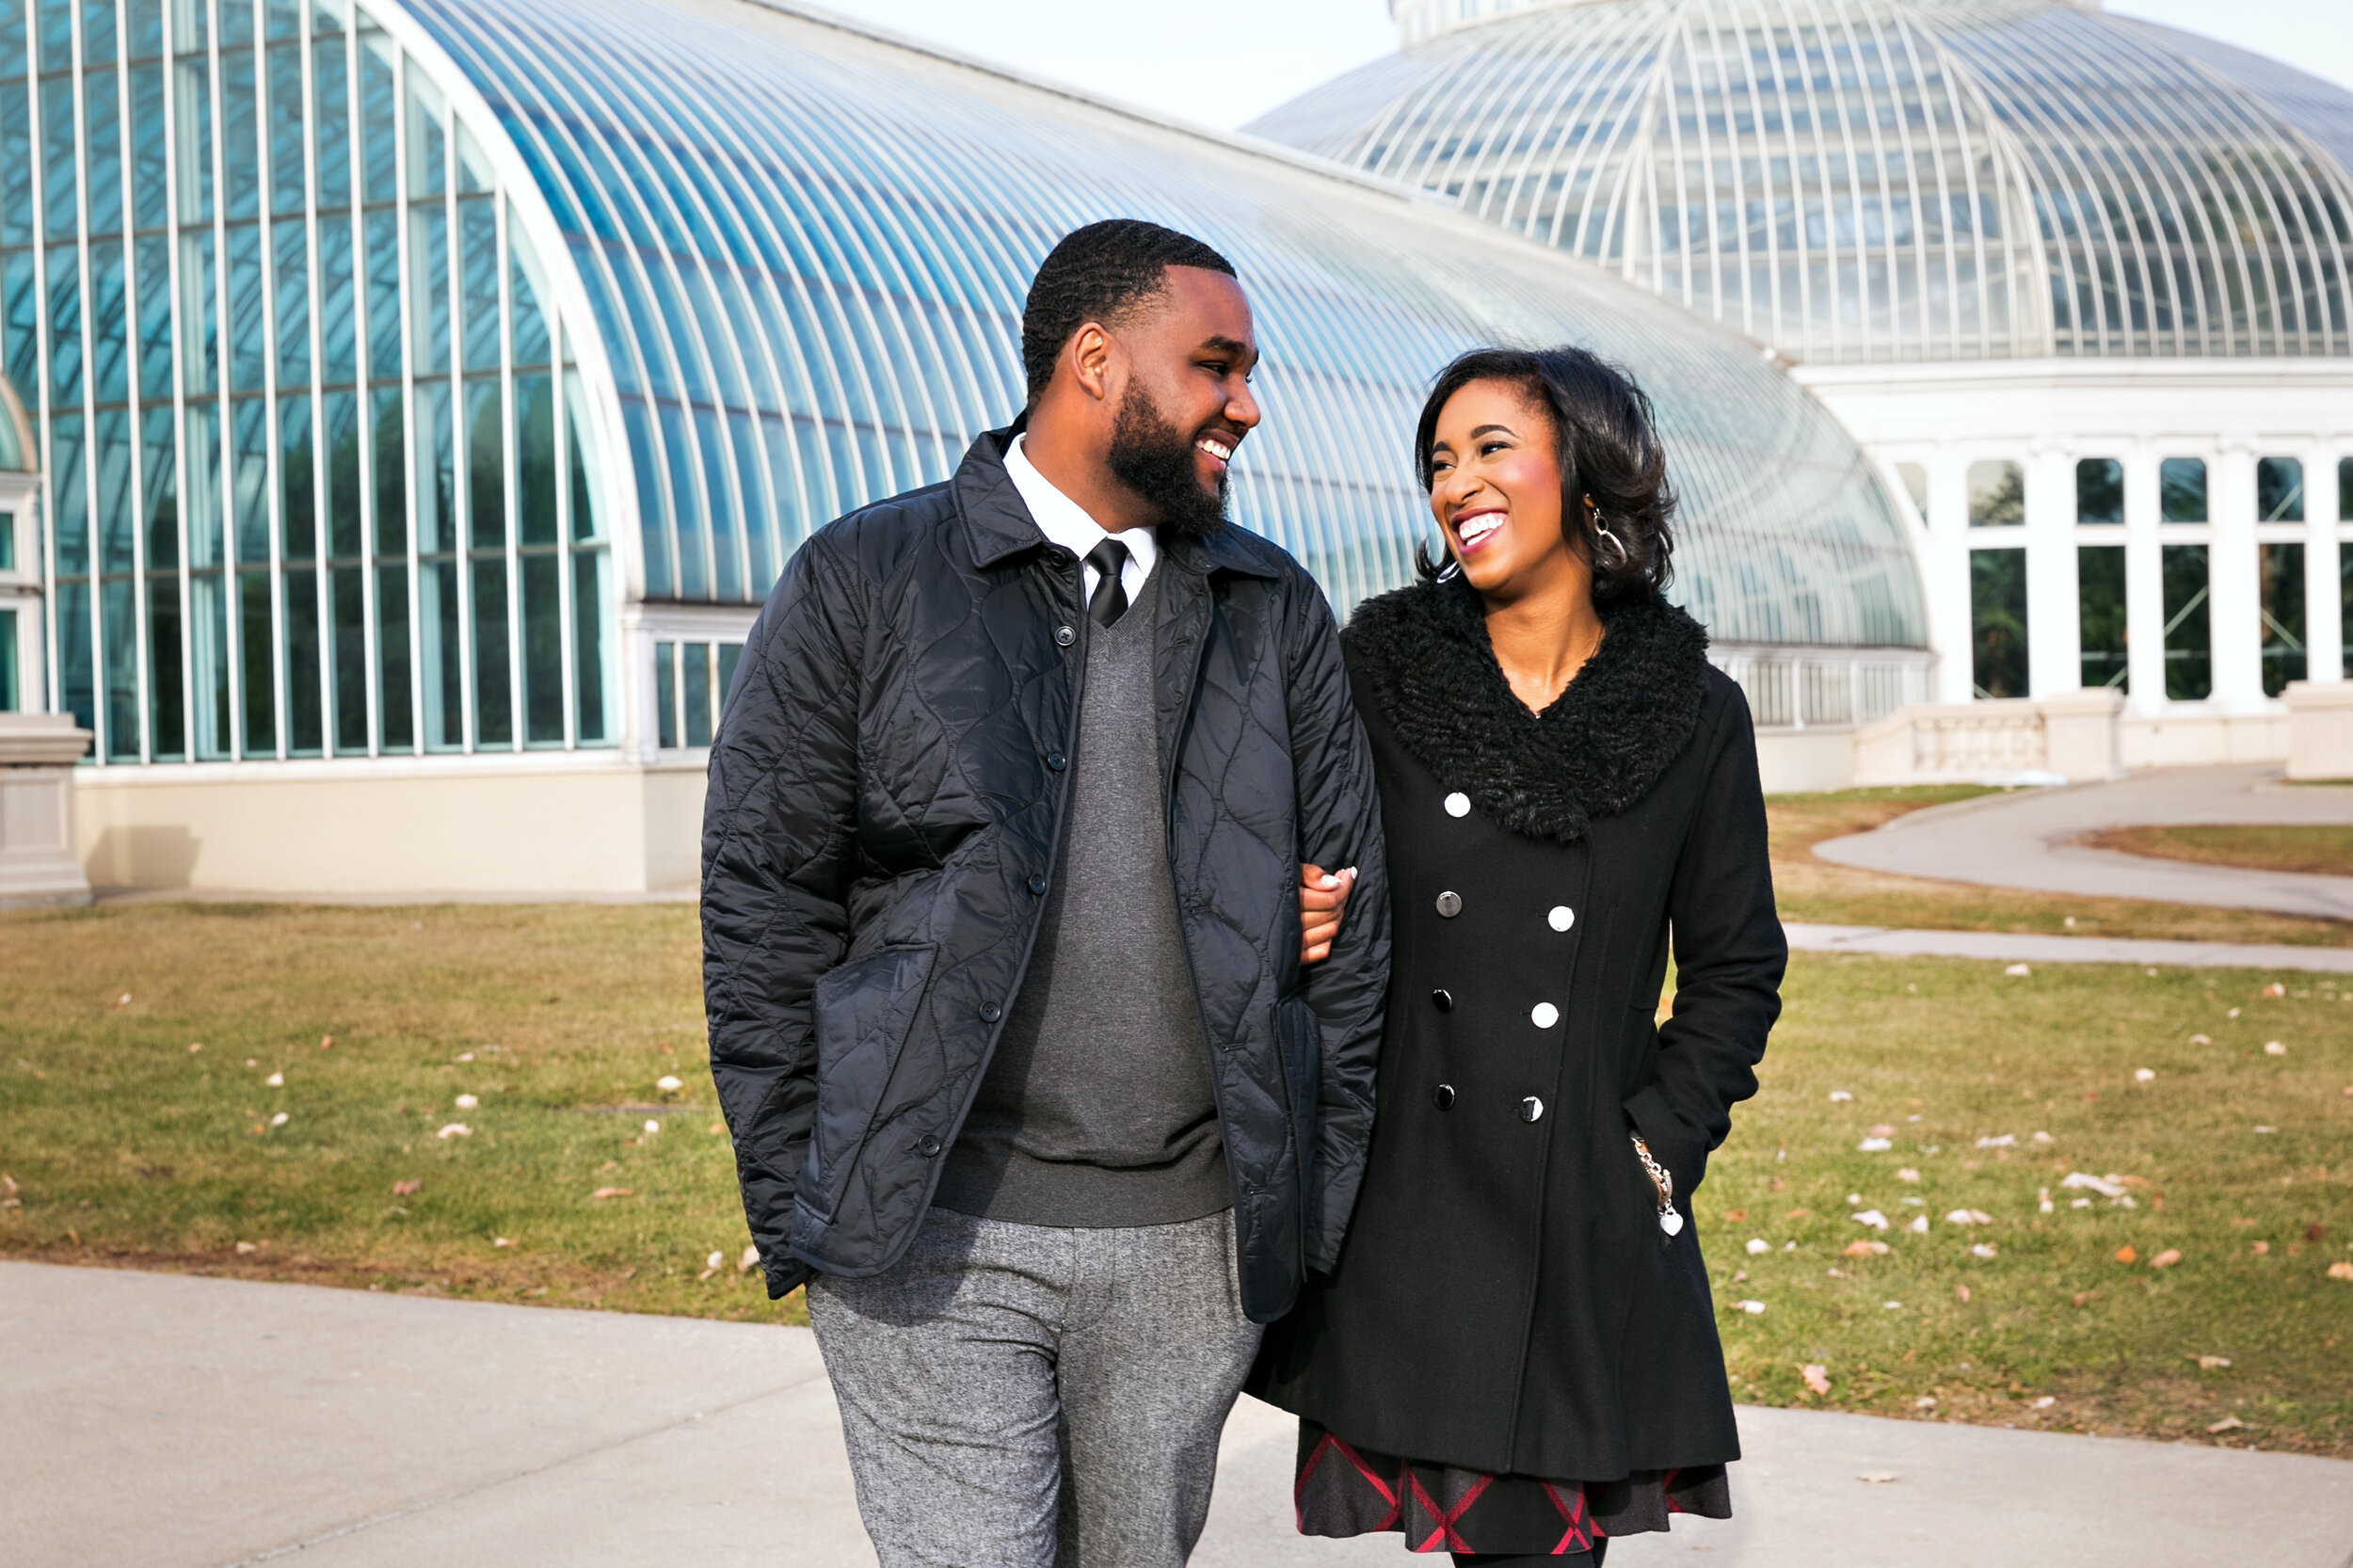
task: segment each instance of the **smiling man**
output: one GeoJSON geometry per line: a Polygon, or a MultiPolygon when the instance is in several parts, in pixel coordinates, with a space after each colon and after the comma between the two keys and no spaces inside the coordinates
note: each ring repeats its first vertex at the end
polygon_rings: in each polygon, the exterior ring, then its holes
{"type": "Polygon", "coordinates": [[[1220,1432],[1267,1322],[1289,1308],[1306,1271],[1332,1268],[1363,1167],[1388,951],[1368,743],[1350,705],[1330,607],[1296,561],[1225,519],[1228,464],[1257,422],[1253,318],[1231,264],[1199,240],[1123,219],[1068,234],[1040,266],[1023,317],[1028,408],[1010,429],[981,436],[950,481],[865,508],[822,529],[794,557],[753,630],[712,753],[703,848],[705,976],[712,1065],[772,1296],[802,1285],[840,1403],[862,1513],[884,1567],[1154,1568],[1184,1562],[1205,1522],[1220,1432]],[[1301,964],[1300,864],[1358,868],[1356,908],[1320,963],[1301,964]]]}

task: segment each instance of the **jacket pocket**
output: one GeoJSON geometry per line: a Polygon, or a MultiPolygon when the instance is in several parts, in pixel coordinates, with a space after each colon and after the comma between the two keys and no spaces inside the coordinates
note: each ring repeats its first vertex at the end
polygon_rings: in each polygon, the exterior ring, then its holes
{"type": "Polygon", "coordinates": [[[1279,1002],[1277,1016],[1278,1050],[1296,1151],[1298,1185],[1303,1219],[1312,1211],[1313,1168],[1319,1126],[1321,1068],[1320,1018],[1303,998],[1293,997],[1279,1002]]]}
{"type": "Polygon", "coordinates": [[[828,971],[815,985],[812,1000],[816,1070],[816,1106],[808,1160],[797,1193],[816,1216],[829,1224],[856,1156],[872,1127],[925,988],[936,950],[932,945],[886,947],[828,971]]]}

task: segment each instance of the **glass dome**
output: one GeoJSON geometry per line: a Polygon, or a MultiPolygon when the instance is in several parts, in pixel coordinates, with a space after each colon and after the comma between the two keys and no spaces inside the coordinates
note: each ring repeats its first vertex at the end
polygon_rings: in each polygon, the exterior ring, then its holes
{"type": "Polygon", "coordinates": [[[2055,356],[2342,356],[2351,353],[2345,250],[2353,242],[2353,94],[2228,46],[2062,0],[1849,0],[1833,8],[1753,0],[1396,0],[1403,52],[1320,87],[1252,126],[1258,134],[1446,195],[1468,212],[1577,254],[1810,362],[1856,362],[2055,356]]]}

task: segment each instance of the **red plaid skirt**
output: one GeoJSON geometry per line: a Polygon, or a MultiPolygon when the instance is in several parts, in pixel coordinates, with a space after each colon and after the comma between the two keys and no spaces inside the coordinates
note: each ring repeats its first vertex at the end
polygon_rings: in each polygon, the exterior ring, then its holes
{"type": "Polygon", "coordinates": [[[1301,1420],[1294,1494],[1299,1531],[1307,1535],[1340,1537],[1400,1530],[1410,1551],[1588,1558],[1600,1538],[1667,1529],[1671,1513],[1715,1518],[1731,1516],[1725,1469],[1721,1464],[1664,1471],[1635,1472],[1620,1481],[1590,1482],[1494,1475],[1409,1460],[1355,1448],[1313,1422],[1301,1420]]]}

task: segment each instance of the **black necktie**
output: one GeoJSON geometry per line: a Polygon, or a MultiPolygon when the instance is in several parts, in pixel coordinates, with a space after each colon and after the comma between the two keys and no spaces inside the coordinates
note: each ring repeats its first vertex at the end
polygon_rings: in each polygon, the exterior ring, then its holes
{"type": "Polygon", "coordinates": [[[1090,552],[1084,561],[1097,573],[1097,583],[1089,600],[1088,612],[1095,624],[1104,628],[1112,626],[1128,609],[1129,600],[1122,580],[1123,571],[1129,552],[1126,545],[1107,536],[1090,552]]]}

